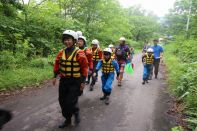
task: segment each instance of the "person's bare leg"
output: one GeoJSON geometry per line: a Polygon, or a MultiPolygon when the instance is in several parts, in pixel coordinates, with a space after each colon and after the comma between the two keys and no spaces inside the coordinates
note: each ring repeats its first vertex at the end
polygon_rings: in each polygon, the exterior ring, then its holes
{"type": "Polygon", "coordinates": [[[118,86],[121,86],[121,84],[123,77],[124,67],[122,66],[121,65],[119,78],[118,82],[118,86]]]}

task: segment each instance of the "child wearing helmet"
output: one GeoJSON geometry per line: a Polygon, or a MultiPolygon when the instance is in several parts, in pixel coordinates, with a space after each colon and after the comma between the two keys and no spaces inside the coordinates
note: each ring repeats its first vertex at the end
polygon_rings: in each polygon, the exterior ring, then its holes
{"type": "MultiPolygon", "coordinates": [[[[95,71],[96,66],[98,62],[98,61],[102,59],[102,52],[100,48],[99,47],[99,41],[96,39],[95,38],[92,42],[92,46],[91,50],[93,58],[92,60],[93,62],[93,71],[95,71]]],[[[91,76],[92,78],[92,81],[89,88],[90,91],[93,91],[93,88],[97,79],[98,73],[96,77],[92,77],[92,75],[93,74],[88,74],[88,79],[87,84],[89,84],[91,76]]]]}
{"type": "Polygon", "coordinates": [[[146,52],[142,57],[142,58],[144,65],[143,78],[143,80],[142,84],[145,85],[143,84],[148,83],[149,75],[150,77],[151,69],[152,68],[154,61],[154,57],[153,50],[154,49],[150,48],[147,50],[147,54],[146,52]]]}
{"type": "Polygon", "coordinates": [[[101,74],[102,85],[103,97],[100,98],[100,100],[105,100],[105,104],[108,105],[110,102],[109,97],[111,93],[112,89],[112,83],[114,79],[114,75],[115,75],[114,71],[115,69],[117,74],[117,78],[118,80],[119,72],[119,66],[117,62],[118,61],[112,60],[111,56],[112,54],[112,52],[110,48],[105,48],[103,51],[103,57],[104,55],[103,59],[99,61],[96,67],[96,68],[95,72],[93,76],[95,77],[100,69],[102,68],[102,76],[101,74]]]}
{"type": "Polygon", "coordinates": [[[79,111],[79,107],[77,106],[78,100],[79,95],[81,94],[84,88],[85,84],[85,80],[88,74],[88,62],[84,52],[75,47],[75,43],[77,42],[78,37],[75,31],[71,30],[67,30],[63,32],[62,43],[67,47],[61,50],[60,50],[55,60],[54,69],[54,74],[53,85],[57,84],[56,83],[57,78],[55,77],[59,76],[60,77],[59,88],[59,103],[62,110],[62,114],[65,119],[63,123],[59,125],[59,128],[63,128],[67,126],[71,125],[71,119],[73,114],[75,117],[75,123],[76,125],[80,123],[79,111]]]}
{"type": "Polygon", "coordinates": [[[112,51],[112,56],[111,54],[112,59],[115,59],[115,49],[113,44],[111,44],[107,47],[110,48],[112,51]]]}
{"type": "Polygon", "coordinates": [[[82,36],[79,36],[78,38],[77,45],[80,50],[84,51],[84,52],[86,56],[88,61],[88,65],[89,69],[88,74],[90,74],[90,76],[93,72],[93,61],[92,60],[93,58],[91,50],[87,48],[86,41],[87,43],[86,37],[82,36]]]}

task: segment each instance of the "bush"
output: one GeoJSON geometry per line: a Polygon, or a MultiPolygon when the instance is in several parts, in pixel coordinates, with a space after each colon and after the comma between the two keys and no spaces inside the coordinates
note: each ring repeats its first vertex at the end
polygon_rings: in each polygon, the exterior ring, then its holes
{"type": "Polygon", "coordinates": [[[15,61],[14,57],[12,53],[7,51],[2,51],[0,54],[0,62],[1,66],[0,64],[1,70],[3,70],[13,68],[15,68],[16,64],[15,66],[15,61]]]}
{"type": "Polygon", "coordinates": [[[190,39],[188,40],[183,37],[180,36],[175,39],[177,40],[172,43],[176,44],[173,46],[177,49],[175,51],[174,49],[176,56],[177,54],[179,58],[184,62],[188,63],[197,62],[197,49],[196,42],[197,40],[193,39],[190,39]]]}
{"type": "Polygon", "coordinates": [[[52,78],[52,74],[53,74],[52,70],[52,66],[47,66],[44,68],[26,67],[18,69],[12,70],[10,70],[0,71],[0,91],[3,90],[11,89],[20,88],[24,86],[37,85],[39,85],[40,82],[49,78],[52,78]]]}
{"type": "Polygon", "coordinates": [[[143,44],[139,42],[131,40],[127,40],[127,42],[130,46],[138,49],[142,49],[143,44]]]}
{"type": "Polygon", "coordinates": [[[195,65],[190,65],[187,70],[183,77],[183,81],[184,80],[182,84],[179,86],[186,87],[189,93],[187,97],[186,96],[186,100],[188,107],[197,107],[197,64],[193,64],[195,65]]]}
{"type": "Polygon", "coordinates": [[[12,69],[19,68],[26,64],[27,63],[27,59],[25,55],[21,53],[16,53],[14,56],[12,52],[8,51],[2,51],[0,54],[0,60],[1,66],[0,64],[1,69],[0,70],[12,69]]]}
{"type": "Polygon", "coordinates": [[[38,58],[36,59],[32,59],[29,65],[32,67],[43,68],[47,66],[48,64],[48,62],[47,58],[38,58]]]}
{"type": "Polygon", "coordinates": [[[166,46],[165,45],[166,50],[165,55],[165,61],[167,66],[168,74],[168,80],[170,85],[170,89],[180,102],[183,102],[185,105],[185,111],[188,117],[185,121],[187,121],[191,129],[194,129],[197,125],[197,115],[193,115],[193,114],[197,114],[197,109],[196,111],[197,103],[197,62],[196,57],[193,57],[196,55],[196,51],[192,49],[195,48],[194,46],[194,41],[192,40],[186,41],[178,39],[178,40],[166,46]],[[191,48],[186,48],[185,46],[189,47],[191,48]]]}

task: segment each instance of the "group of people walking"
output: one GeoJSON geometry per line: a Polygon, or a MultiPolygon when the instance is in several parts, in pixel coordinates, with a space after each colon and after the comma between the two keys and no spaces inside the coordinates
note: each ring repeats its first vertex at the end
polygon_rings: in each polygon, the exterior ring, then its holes
{"type": "Polygon", "coordinates": [[[91,48],[87,48],[87,42],[86,37],[82,35],[82,32],[78,31],[76,32],[72,30],[64,30],[62,37],[62,42],[65,46],[65,48],[61,49],[55,59],[54,70],[54,76],[53,83],[55,86],[57,79],[58,75],[60,77],[59,88],[59,103],[62,110],[62,114],[66,120],[61,124],[60,123],[59,128],[63,128],[70,125],[72,116],[74,115],[76,125],[80,124],[80,119],[78,103],[78,98],[83,92],[84,87],[89,84],[89,90],[92,91],[94,90],[94,86],[98,78],[98,73],[101,68],[102,70],[101,80],[102,82],[102,89],[103,95],[99,100],[105,100],[105,104],[108,105],[110,102],[110,96],[112,89],[112,85],[115,75],[116,70],[116,78],[118,81],[118,86],[122,85],[123,74],[125,65],[127,61],[131,61],[131,54],[129,46],[126,45],[126,40],[123,36],[119,39],[120,43],[118,47],[114,48],[115,47],[111,44],[106,48],[102,50],[99,45],[99,41],[96,39],[93,40],[91,44],[91,48]]]}
{"type": "Polygon", "coordinates": [[[153,71],[154,68],[154,75],[156,80],[158,78],[158,74],[159,70],[160,60],[162,59],[163,55],[163,47],[159,45],[158,44],[159,40],[158,39],[154,39],[153,41],[154,45],[152,46],[149,44],[145,45],[143,49],[142,50],[143,55],[142,56],[142,61],[144,65],[143,77],[143,81],[142,84],[148,83],[149,82],[147,81],[152,79],[153,71]]]}
{"type": "MultiPolygon", "coordinates": [[[[89,91],[94,91],[94,86],[98,79],[98,73],[101,68],[101,74],[102,88],[103,96],[99,99],[104,101],[106,105],[110,104],[110,95],[112,91],[112,84],[114,80],[116,70],[116,78],[118,82],[118,86],[122,86],[122,82],[124,70],[126,64],[132,64],[132,60],[134,52],[134,48],[130,48],[126,43],[126,39],[122,36],[119,40],[119,45],[115,48],[112,43],[106,48],[102,50],[99,45],[99,41],[96,39],[92,40],[90,49],[87,46],[87,42],[86,37],[82,35],[82,32],[78,31],[76,32],[72,30],[65,30],[62,35],[62,42],[65,46],[65,48],[61,49],[55,59],[54,70],[54,76],[53,83],[55,86],[57,79],[58,75],[60,77],[59,88],[59,103],[62,110],[62,114],[66,120],[58,126],[59,128],[63,128],[71,125],[71,119],[74,114],[74,121],[77,126],[80,122],[80,116],[78,104],[78,98],[83,92],[85,85],[89,85],[89,91]]],[[[143,85],[148,81],[153,63],[155,68],[155,77],[157,78],[159,60],[162,56],[156,52],[163,51],[160,46],[155,45],[144,52],[142,60],[144,64],[143,85]]]]}

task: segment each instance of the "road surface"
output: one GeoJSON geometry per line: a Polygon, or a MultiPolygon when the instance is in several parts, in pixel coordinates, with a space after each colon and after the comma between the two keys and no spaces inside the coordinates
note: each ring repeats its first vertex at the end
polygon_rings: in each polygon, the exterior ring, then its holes
{"type": "Polygon", "coordinates": [[[101,83],[100,78],[96,84],[95,89],[93,92],[88,91],[88,88],[85,88],[84,95],[80,97],[79,101],[79,105],[81,109],[81,117],[82,121],[78,127],[73,126],[63,129],[58,129],[58,124],[64,120],[61,114],[61,111],[58,102],[58,86],[55,87],[49,82],[45,84],[39,89],[34,89],[29,91],[25,91],[18,95],[9,97],[5,100],[0,100],[0,107],[11,110],[14,114],[14,118],[10,122],[4,126],[3,131],[59,131],[63,130],[72,131],[169,131],[172,126],[174,126],[174,120],[172,116],[168,116],[167,112],[170,107],[170,98],[166,90],[167,85],[163,78],[162,72],[159,75],[159,79],[155,79],[151,80],[149,84],[143,85],[141,84],[142,80],[142,75],[143,67],[141,61],[141,54],[134,56],[135,73],[131,76],[129,75],[125,75],[122,88],[117,86],[117,81],[115,80],[113,84],[113,91],[111,97],[111,102],[108,106],[104,104],[104,102],[99,100],[99,97],[102,96],[101,88],[101,83]]]}

